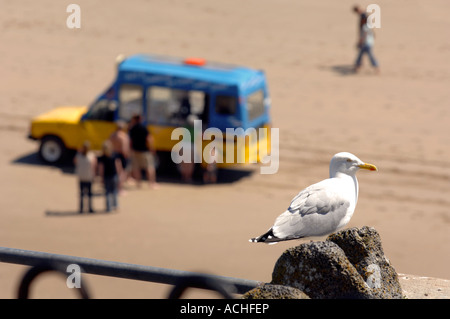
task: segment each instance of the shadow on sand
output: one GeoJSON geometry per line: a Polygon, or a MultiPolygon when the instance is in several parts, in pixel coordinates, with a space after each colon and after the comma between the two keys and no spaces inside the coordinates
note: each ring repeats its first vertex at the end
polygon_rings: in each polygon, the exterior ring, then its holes
{"type": "MultiPolygon", "coordinates": [[[[54,165],[50,165],[42,161],[39,157],[37,153],[29,153],[13,160],[11,164],[20,165],[28,165],[57,168],[66,174],[74,174],[74,166],[71,160],[66,160],[60,163],[54,165]]],[[[216,184],[230,184],[236,182],[253,174],[253,170],[233,169],[218,169],[218,180],[216,184]]],[[[171,183],[182,184],[180,176],[174,164],[170,161],[169,165],[160,165],[157,171],[157,177],[158,183],[171,183]]],[[[78,216],[82,217],[98,215],[99,214],[104,215],[117,213],[117,211],[106,212],[105,210],[97,210],[93,213],[85,212],[81,213],[77,210],[55,211],[47,210],[45,212],[45,216],[52,217],[71,217],[78,216]]],[[[202,178],[202,172],[201,167],[197,165],[193,176],[193,180],[189,185],[198,186],[207,186],[210,184],[204,184],[202,178]]],[[[99,191],[93,191],[93,196],[104,196],[103,192],[99,191]]]]}
{"type": "Polygon", "coordinates": [[[356,74],[354,65],[335,65],[327,68],[331,69],[330,70],[340,75],[345,76],[352,75],[356,74]]]}
{"type": "MultiPolygon", "coordinates": [[[[60,163],[51,165],[46,163],[41,160],[36,152],[27,154],[13,160],[12,163],[19,165],[28,165],[57,168],[66,174],[74,174],[75,169],[72,161],[72,157],[65,160],[60,163]]],[[[175,165],[167,155],[168,154],[160,154],[160,164],[157,170],[157,177],[158,183],[173,183],[184,184],[181,180],[180,175],[175,165]]],[[[253,174],[253,170],[240,168],[233,169],[219,169],[217,175],[217,184],[228,184],[236,182],[244,178],[249,177],[253,174]]],[[[194,172],[192,185],[202,186],[206,186],[210,184],[204,184],[202,178],[202,168],[197,164],[194,172]]]]}
{"type": "Polygon", "coordinates": [[[90,213],[86,212],[80,213],[79,211],[73,210],[69,210],[67,211],[45,211],[45,215],[49,217],[64,217],[77,216],[84,217],[97,215],[102,214],[100,215],[113,214],[118,213],[115,211],[108,212],[104,210],[95,210],[94,213],[90,213]]]}

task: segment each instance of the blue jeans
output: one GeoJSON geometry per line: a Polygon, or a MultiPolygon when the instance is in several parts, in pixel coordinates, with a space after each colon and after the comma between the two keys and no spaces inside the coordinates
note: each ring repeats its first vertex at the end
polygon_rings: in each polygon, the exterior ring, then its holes
{"type": "Polygon", "coordinates": [[[82,213],[84,208],[84,197],[88,197],[88,206],[89,212],[93,212],[92,205],[92,190],[91,192],[92,187],[92,183],[88,182],[80,181],[79,184],[80,188],[79,205],[79,209],[80,213],[82,213]]]}
{"type": "Polygon", "coordinates": [[[378,67],[378,64],[372,52],[372,47],[367,45],[363,45],[360,49],[355,65],[357,66],[355,67],[360,67],[361,63],[362,57],[364,54],[367,54],[373,67],[378,67]]]}
{"type": "Polygon", "coordinates": [[[105,177],[104,180],[105,193],[106,203],[106,211],[108,212],[112,210],[110,209],[116,209],[118,205],[117,197],[118,193],[118,176],[116,175],[112,177],[105,177]]]}

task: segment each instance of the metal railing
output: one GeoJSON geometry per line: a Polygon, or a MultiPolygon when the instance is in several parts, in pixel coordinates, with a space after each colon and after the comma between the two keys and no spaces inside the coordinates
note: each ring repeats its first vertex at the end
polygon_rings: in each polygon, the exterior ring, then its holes
{"type": "MultiPolygon", "coordinates": [[[[216,291],[225,298],[232,298],[233,294],[242,294],[264,283],[258,281],[178,270],[110,261],[57,254],[26,250],[3,247],[0,247],[0,262],[32,266],[24,276],[21,281],[18,292],[18,298],[28,298],[29,288],[32,281],[39,275],[45,272],[52,271],[63,273],[67,276],[66,267],[74,264],[79,266],[82,273],[136,280],[166,284],[174,286],[167,298],[180,298],[184,291],[189,288],[198,288],[216,291]]],[[[89,298],[89,294],[84,284],[79,291],[81,298],[89,298]]]]}

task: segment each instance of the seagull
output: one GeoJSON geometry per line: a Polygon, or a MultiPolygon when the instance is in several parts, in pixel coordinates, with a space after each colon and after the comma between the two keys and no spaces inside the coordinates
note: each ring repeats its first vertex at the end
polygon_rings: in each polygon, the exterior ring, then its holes
{"type": "Polygon", "coordinates": [[[358,197],[359,188],[356,173],[360,169],[365,169],[373,171],[377,171],[377,167],[372,164],[365,163],[353,154],[346,152],[341,152],[334,155],[331,160],[329,170],[330,178],[321,181],[306,188],[298,193],[293,199],[288,209],[276,218],[274,225],[265,233],[258,237],[253,238],[248,241],[253,242],[257,242],[270,244],[274,244],[281,241],[293,240],[308,237],[324,236],[333,233],[342,228],[350,221],[355,209],[358,197]]]}

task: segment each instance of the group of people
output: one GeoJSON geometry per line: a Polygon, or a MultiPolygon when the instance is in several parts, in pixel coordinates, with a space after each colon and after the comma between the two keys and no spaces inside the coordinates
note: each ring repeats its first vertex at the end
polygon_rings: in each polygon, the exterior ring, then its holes
{"type": "Polygon", "coordinates": [[[77,153],[74,159],[75,168],[75,172],[79,180],[79,191],[80,197],[79,208],[79,212],[84,213],[85,203],[86,198],[88,202],[88,212],[93,213],[94,211],[92,204],[92,185],[96,176],[100,176],[105,191],[106,211],[109,212],[118,208],[118,194],[123,188],[124,183],[131,177],[134,178],[139,187],[142,177],[142,172],[145,172],[150,188],[155,189],[159,187],[156,181],[156,170],[155,166],[156,156],[153,139],[150,133],[143,123],[141,115],[136,115],[130,120],[127,131],[125,122],[118,122],[116,131],[103,143],[101,156],[97,157],[90,149],[90,143],[86,141],[77,153]]]}
{"type": "MultiPolygon", "coordinates": [[[[128,179],[133,178],[139,188],[142,178],[142,172],[146,175],[150,188],[155,190],[159,187],[156,181],[156,171],[157,157],[153,137],[143,123],[141,115],[134,115],[128,124],[120,121],[116,123],[117,128],[103,144],[101,156],[97,157],[91,150],[90,144],[87,140],[77,153],[74,159],[75,171],[79,181],[79,212],[84,213],[86,199],[88,212],[93,213],[92,198],[92,186],[96,177],[100,176],[105,191],[106,211],[109,212],[118,208],[118,195],[123,189],[123,185],[128,179]]],[[[183,162],[178,165],[178,169],[184,182],[191,182],[195,164],[193,159],[189,162],[183,162]]],[[[208,183],[217,183],[217,167],[214,162],[206,165],[203,175],[203,182],[208,183]]],[[[215,156],[214,150],[210,156],[215,156]]],[[[190,123],[189,128],[194,124],[190,123]]],[[[191,151],[195,148],[191,146],[191,151]]]]}

